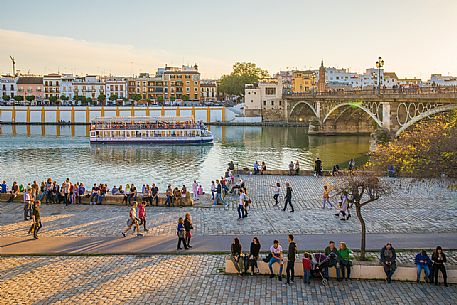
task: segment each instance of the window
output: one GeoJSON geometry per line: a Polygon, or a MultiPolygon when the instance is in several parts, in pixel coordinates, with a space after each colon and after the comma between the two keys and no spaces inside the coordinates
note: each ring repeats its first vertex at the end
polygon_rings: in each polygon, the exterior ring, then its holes
{"type": "Polygon", "coordinates": [[[274,106],[274,101],[271,101],[271,106],[274,106]]]}
{"type": "Polygon", "coordinates": [[[266,90],[266,95],[275,95],[276,93],[276,88],[272,87],[274,88],[268,88],[264,89],[266,90]]]}
{"type": "Polygon", "coordinates": [[[282,106],[282,101],[279,101],[279,106],[282,106]]]}
{"type": "Polygon", "coordinates": [[[263,105],[266,106],[266,101],[263,101],[263,105]]]}
{"type": "Polygon", "coordinates": [[[252,103],[255,101],[251,100],[251,104],[252,103]]]}

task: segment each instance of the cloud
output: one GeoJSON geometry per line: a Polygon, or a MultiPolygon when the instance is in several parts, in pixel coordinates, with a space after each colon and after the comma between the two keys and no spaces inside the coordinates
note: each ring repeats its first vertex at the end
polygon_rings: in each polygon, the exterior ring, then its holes
{"type": "MultiPolygon", "coordinates": [[[[17,62],[16,67],[24,73],[29,72],[39,74],[55,72],[81,74],[109,74],[127,76],[141,72],[154,73],[158,67],[162,67],[166,64],[180,66],[184,55],[186,59],[189,54],[176,54],[167,50],[138,48],[132,45],[92,42],[65,37],[50,36],[10,30],[0,29],[0,40],[2,44],[2,51],[5,55],[0,58],[0,71],[3,73],[11,71],[11,65],[7,55],[13,55],[17,62]]],[[[198,57],[199,70],[204,78],[219,76],[230,71],[231,63],[226,63],[218,59],[198,57]]]]}

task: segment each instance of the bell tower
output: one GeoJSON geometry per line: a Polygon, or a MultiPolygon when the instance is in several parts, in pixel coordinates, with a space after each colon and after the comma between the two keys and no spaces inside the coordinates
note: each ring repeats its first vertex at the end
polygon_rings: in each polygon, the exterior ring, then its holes
{"type": "Polygon", "coordinates": [[[318,89],[318,92],[325,92],[326,90],[325,73],[325,68],[323,64],[323,59],[321,62],[321,65],[319,69],[318,89]]]}

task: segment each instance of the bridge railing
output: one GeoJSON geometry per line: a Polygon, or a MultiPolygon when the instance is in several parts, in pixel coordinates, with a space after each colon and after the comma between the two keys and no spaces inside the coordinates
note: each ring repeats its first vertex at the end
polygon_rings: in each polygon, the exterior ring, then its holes
{"type": "Polygon", "coordinates": [[[442,95],[445,97],[457,97],[457,86],[449,86],[447,87],[412,87],[386,88],[382,88],[379,93],[378,88],[368,89],[342,90],[328,90],[324,92],[305,92],[295,93],[289,92],[284,94],[284,96],[289,97],[313,97],[336,96],[371,96],[375,97],[382,96],[399,96],[421,95],[425,96],[436,95],[442,95]]]}

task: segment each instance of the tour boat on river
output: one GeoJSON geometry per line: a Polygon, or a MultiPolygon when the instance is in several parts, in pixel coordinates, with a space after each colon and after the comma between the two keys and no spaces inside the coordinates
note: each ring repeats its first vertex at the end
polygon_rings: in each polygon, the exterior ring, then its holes
{"type": "Polygon", "coordinates": [[[90,143],[146,143],[169,144],[209,144],[213,142],[213,136],[201,121],[196,122],[192,117],[139,117],[136,116],[132,117],[99,117],[92,120],[90,130],[90,143]]]}

